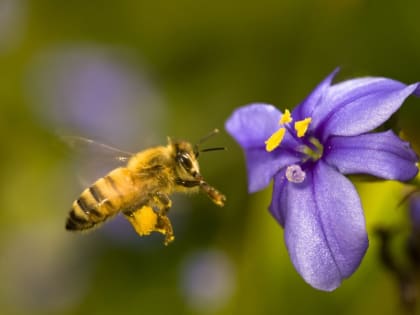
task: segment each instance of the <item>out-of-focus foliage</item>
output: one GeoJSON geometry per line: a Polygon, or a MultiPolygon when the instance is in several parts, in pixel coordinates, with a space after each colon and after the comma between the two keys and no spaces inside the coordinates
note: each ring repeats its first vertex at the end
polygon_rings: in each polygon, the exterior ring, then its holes
{"type": "MultiPolygon", "coordinates": [[[[401,312],[398,287],[379,261],[378,243],[372,232],[375,225],[406,226],[406,209],[397,206],[404,193],[404,186],[392,183],[358,183],[366,214],[371,246],[358,271],[333,293],[319,292],[306,285],[293,268],[284,245],[282,230],[268,213],[270,189],[250,196],[246,191],[246,174],[241,149],[223,132],[210,140],[208,145],[227,146],[229,151],[202,154],[200,160],[202,172],[209,182],[228,196],[225,208],[217,208],[204,196],[175,196],[171,212],[176,239],[169,247],[163,246],[160,234],[139,239],[127,222],[118,218],[90,234],[70,234],[64,230],[64,221],[71,204],[84,187],[78,182],[87,182],[102,164],[99,157],[87,165],[59,140],[60,135],[86,136],[131,151],[166,143],[166,135],[195,141],[216,127],[222,129],[225,120],[235,107],[254,101],[269,102],[283,108],[291,108],[305,97],[320,80],[337,66],[342,67],[338,80],[363,75],[387,76],[408,83],[420,81],[420,28],[418,23],[419,1],[392,2],[352,0],[248,1],[106,1],[0,0],[0,173],[0,313],[5,315],[36,314],[327,314],[396,314],[401,312]]],[[[419,152],[419,100],[411,99],[393,121],[395,129],[401,130],[419,152]]]]}

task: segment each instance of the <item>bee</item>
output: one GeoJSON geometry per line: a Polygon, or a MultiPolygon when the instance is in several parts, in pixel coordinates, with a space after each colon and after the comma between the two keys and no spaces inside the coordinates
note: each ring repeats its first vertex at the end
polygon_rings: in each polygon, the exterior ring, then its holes
{"type": "MultiPolygon", "coordinates": [[[[168,145],[153,147],[131,155],[127,153],[105,145],[99,145],[107,149],[112,149],[120,155],[119,160],[127,163],[123,166],[116,168],[103,177],[99,179],[81,193],[80,197],[74,201],[66,221],[65,228],[69,231],[86,231],[98,226],[110,218],[121,212],[128,220],[140,236],[149,234],[155,231],[164,234],[164,244],[167,245],[175,239],[170,219],[167,215],[172,203],[170,197],[173,192],[194,193],[201,192],[205,194],[217,205],[223,207],[226,200],[225,196],[206,182],[200,172],[198,160],[199,153],[209,151],[225,149],[221,147],[210,148],[199,150],[199,144],[211,136],[217,133],[217,128],[211,133],[203,138],[195,146],[186,141],[175,141],[168,137],[168,145]]],[[[76,140],[93,143],[90,139],[77,138],[76,140]]]]}

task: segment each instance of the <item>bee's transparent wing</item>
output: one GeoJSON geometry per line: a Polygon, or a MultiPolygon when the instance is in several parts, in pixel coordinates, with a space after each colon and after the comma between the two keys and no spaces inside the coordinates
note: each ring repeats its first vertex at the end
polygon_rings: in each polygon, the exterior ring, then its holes
{"type": "Polygon", "coordinates": [[[79,154],[84,155],[99,155],[123,164],[127,162],[128,160],[134,153],[126,151],[121,150],[105,144],[98,142],[94,140],[82,137],[76,136],[62,136],[63,141],[73,150],[79,154]]]}
{"type": "Polygon", "coordinates": [[[86,187],[90,185],[99,178],[104,176],[113,169],[126,165],[128,161],[134,154],[130,152],[121,150],[94,140],[77,136],[60,136],[63,141],[70,149],[77,165],[77,173],[81,184],[86,187]]]}

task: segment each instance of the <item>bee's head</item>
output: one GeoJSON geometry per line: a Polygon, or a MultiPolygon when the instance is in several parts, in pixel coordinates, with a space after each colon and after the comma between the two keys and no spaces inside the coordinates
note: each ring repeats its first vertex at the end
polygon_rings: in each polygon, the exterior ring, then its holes
{"type": "Polygon", "coordinates": [[[172,149],[176,163],[176,168],[179,178],[183,180],[189,181],[193,181],[202,180],[202,176],[200,175],[198,159],[199,153],[202,152],[217,150],[221,150],[226,149],[221,147],[209,148],[200,150],[199,145],[210,137],[218,133],[217,128],[209,134],[201,139],[197,144],[193,145],[186,141],[174,141],[169,138],[168,141],[172,148],[172,149]]]}
{"type": "Polygon", "coordinates": [[[189,181],[194,180],[200,180],[201,178],[197,156],[195,151],[195,147],[190,143],[185,141],[173,141],[169,139],[169,142],[172,147],[176,166],[176,170],[177,174],[180,179],[189,181]]]}

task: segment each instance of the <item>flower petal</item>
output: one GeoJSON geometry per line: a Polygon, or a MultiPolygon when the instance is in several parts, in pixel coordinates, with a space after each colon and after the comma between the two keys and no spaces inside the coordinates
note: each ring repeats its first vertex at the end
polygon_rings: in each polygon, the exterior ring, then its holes
{"type": "Polygon", "coordinates": [[[377,127],[387,120],[402,104],[407,97],[415,92],[418,87],[418,83],[407,86],[400,82],[384,78],[366,78],[347,81],[333,86],[329,90],[327,96],[314,114],[314,123],[312,128],[322,128],[322,138],[325,139],[330,135],[352,136],[367,132],[377,127]]]}
{"type": "Polygon", "coordinates": [[[264,142],[279,128],[279,121],[282,114],[278,109],[271,105],[267,104],[252,104],[241,107],[235,110],[225,123],[225,128],[236,140],[243,148],[258,147],[264,146],[264,142]]]}
{"type": "Polygon", "coordinates": [[[363,77],[365,78],[360,78],[344,81],[334,85],[329,88],[324,101],[315,110],[312,119],[312,127],[315,128],[320,125],[333,114],[335,110],[355,100],[375,92],[383,90],[392,90],[404,88],[406,86],[400,82],[386,78],[376,77],[363,77]]]}
{"type": "Polygon", "coordinates": [[[325,159],[329,164],[334,166],[343,174],[368,174],[387,179],[404,181],[409,180],[417,174],[418,170],[416,163],[418,159],[415,153],[410,147],[409,143],[402,140],[391,131],[386,132],[365,134],[357,136],[349,137],[334,136],[329,139],[326,145],[325,159]]]}
{"type": "Polygon", "coordinates": [[[413,94],[418,97],[420,97],[420,83],[417,87],[417,88],[414,92],[413,94]]]}
{"type": "Polygon", "coordinates": [[[303,102],[296,106],[293,112],[293,116],[295,120],[302,120],[308,117],[312,117],[313,112],[316,106],[321,102],[324,95],[330,86],[333,79],[338,72],[340,68],[336,68],[333,72],[326,77],[306,98],[303,102]]]}
{"type": "Polygon", "coordinates": [[[307,178],[304,185],[300,184],[287,183],[287,198],[283,198],[283,202],[287,210],[283,210],[284,217],[285,235],[286,244],[294,266],[307,283],[318,289],[330,291],[338,287],[343,279],[349,277],[358,267],[366,251],[368,244],[364,218],[359,198],[355,189],[349,180],[320,160],[312,171],[307,173],[307,178]]]}
{"type": "Polygon", "coordinates": [[[266,187],[270,182],[273,177],[278,171],[287,166],[298,162],[301,159],[296,154],[288,152],[289,151],[279,149],[269,153],[262,148],[251,148],[245,150],[245,154],[247,167],[248,181],[248,191],[252,193],[260,190],[266,187]]]}
{"type": "Polygon", "coordinates": [[[284,219],[286,215],[285,211],[287,210],[287,185],[288,181],[285,175],[285,169],[281,170],[274,178],[272,197],[272,200],[269,209],[274,218],[278,221],[281,226],[284,226],[284,219]]]}
{"type": "Polygon", "coordinates": [[[409,200],[410,208],[410,217],[413,228],[413,229],[416,233],[420,233],[420,195],[416,192],[409,200]]]}
{"type": "Polygon", "coordinates": [[[248,173],[248,188],[249,192],[254,192],[263,189],[269,184],[272,177],[281,169],[286,166],[297,162],[302,153],[293,150],[297,147],[296,140],[293,136],[286,132],[280,147],[268,153],[265,148],[265,142],[275,131],[279,129],[279,121],[282,113],[273,106],[266,104],[252,104],[237,109],[228,119],[225,125],[226,129],[244,149],[248,173]]]}

